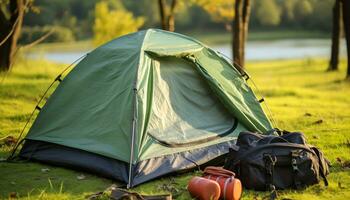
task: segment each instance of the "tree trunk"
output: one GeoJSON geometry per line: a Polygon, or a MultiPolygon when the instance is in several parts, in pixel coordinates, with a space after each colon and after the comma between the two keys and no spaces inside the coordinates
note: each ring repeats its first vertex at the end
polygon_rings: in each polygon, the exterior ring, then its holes
{"type": "Polygon", "coordinates": [[[166,4],[165,0],[158,0],[159,9],[160,13],[160,17],[161,25],[163,30],[168,30],[167,20],[166,17],[167,19],[166,15],[167,17],[166,9],[166,4]]]}
{"type": "Polygon", "coordinates": [[[245,62],[245,43],[247,39],[249,21],[250,17],[250,8],[251,8],[250,4],[250,0],[236,0],[235,3],[235,18],[233,22],[233,47],[232,45],[233,51],[233,60],[235,65],[237,65],[236,67],[240,72],[244,68],[245,62]]]}
{"type": "Polygon", "coordinates": [[[168,19],[168,31],[170,31],[174,32],[175,30],[175,8],[177,4],[177,0],[173,0],[171,6],[168,19]]]}
{"type": "Polygon", "coordinates": [[[241,56],[242,54],[242,47],[241,43],[243,39],[243,33],[242,35],[243,29],[242,5],[242,0],[236,0],[235,3],[235,17],[233,23],[233,28],[234,26],[233,33],[233,47],[232,45],[233,51],[232,50],[233,55],[233,59],[234,65],[240,72],[242,67],[243,69],[241,56]]]}
{"type": "Polygon", "coordinates": [[[24,4],[24,0],[11,0],[9,4],[10,19],[6,19],[6,18],[2,10],[0,12],[0,26],[4,28],[0,32],[0,40],[1,44],[0,49],[0,71],[8,71],[11,67],[14,61],[15,55],[17,51],[17,45],[18,39],[20,35],[23,19],[25,6],[24,4]]]}
{"type": "Polygon", "coordinates": [[[245,63],[245,44],[247,39],[248,31],[249,22],[251,9],[250,4],[250,0],[245,0],[243,6],[243,13],[242,11],[243,17],[243,29],[242,33],[243,35],[241,45],[241,66],[244,67],[245,63]]]}
{"type": "Polygon", "coordinates": [[[3,12],[3,11],[0,10],[0,27],[2,27],[0,30],[0,42],[2,43],[0,46],[0,71],[5,71],[9,70],[10,63],[10,59],[11,51],[11,44],[12,36],[9,35],[12,28],[12,26],[6,18],[3,12]],[[5,38],[8,37],[8,39],[5,38]]]}
{"type": "Polygon", "coordinates": [[[340,0],[336,0],[333,9],[333,14],[332,33],[332,40],[331,53],[331,57],[329,65],[328,71],[333,71],[338,70],[339,56],[339,48],[340,38],[341,30],[340,32],[341,22],[341,4],[340,0]]]}
{"type": "Polygon", "coordinates": [[[166,0],[158,0],[160,14],[160,18],[161,24],[163,30],[172,31],[172,33],[175,29],[175,9],[177,4],[177,0],[172,0],[171,6],[168,13],[167,7],[166,0]]]}
{"type": "Polygon", "coordinates": [[[350,1],[348,0],[342,0],[342,10],[344,26],[343,25],[344,29],[346,42],[347,50],[347,73],[346,78],[349,79],[350,79],[350,11],[350,1]]]}

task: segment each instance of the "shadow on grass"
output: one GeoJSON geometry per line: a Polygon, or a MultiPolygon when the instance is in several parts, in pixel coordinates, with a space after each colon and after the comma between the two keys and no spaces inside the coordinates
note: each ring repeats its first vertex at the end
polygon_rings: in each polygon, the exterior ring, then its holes
{"type": "Polygon", "coordinates": [[[310,88],[315,88],[319,89],[321,88],[328,89],[332,89],[336,87],[339,87],[343,85],[350,85],[350,81],[348,81],[345,79],[336,79],[334,80],[327,81],[320,83],[314,83],[305,85],[305,87],[310,88]]]}
{"type": "MultiPolygon", "coordinates": [[[[56,198],[61,199],[59,198],[69,199],[84,198],[84,196],[101,191],[103,191],[113,183],[113,181],[95,176],[84,172],[76,171],[33,162],[23,161],[19,161],[17,162],[0,162],[0,170],[1,174],[0,183],[0,198],[8,198],[11,194],[17,197],[23,197],[36,199],[44,196],[48,197],[53,195],[56,198]],[[77,177],[80,176],[84,175],[82,180],[77,177]]],[[[3,158],[8,155],[8,149],[1,148],[0,154],[3,158]]]]}

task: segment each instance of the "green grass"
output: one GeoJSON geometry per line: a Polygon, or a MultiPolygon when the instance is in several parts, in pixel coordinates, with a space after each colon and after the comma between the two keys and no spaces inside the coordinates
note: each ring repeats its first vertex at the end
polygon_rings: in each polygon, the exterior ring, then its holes
{"type": "Polygon", "coordinates": [[[32,48],[29,49],[31,53],[32,52],[48,52],[46,51],[53,52],[57,52],[55,51],[62,52],[70,52],[83,51],[87,51],[92,49],[93,45],[91,40],[84,40],[82,41],[65,42],[49,43],[42,43],[37,45],[32,48]]]}
{"type": "MultiPolygon", "coordinates": [[[[350,83],[343,81],[345,72],[345,62],[341,61],[341,70],[334,72],[325,72],[327,65],[327,61],[319,59],[303,60],[273,61],[248,63],[248,69],[269,105],[278,127],[294,131],[301,131],[305,133],[309,142],[321,148],[332,163],[331,173],[329,177],[330,186],[326,187],[321,184],[312,186],[302,191],[279,191],[281,199],[350,199],[350,168],[345,166],[350,160],[350,83]],[[323,123],[315,123],[321,119],[323,123]]],[[[11,193],[15,193],[21,199],[84,199],[86,195],[102,190],[111,185],[112,181],[84,173],[41,164],[27,162],[21,163],[2,163],[0,165],[0,198],[7,199],[11,193]],[[79,174],[85,174],[87,179],[81,180],[76,179],[79,174]],[[42,172],[42,168],[50,168],[49,172],[42,172]]],[[[45,61],[19,60],[10,74],[0,74],[0,138],[7,136],[18,136],[28,117],[39,97],[64,66],[45,61]]],[[[191,173],[163,178],[141,185],[133,190],[149,194],[172,192],[177,199],[191,199],[185,187],[189,179],[194,175],[200,175],[199,171],[191,173]]],[[[249,191],[244,191],[243,199],[265,199],[269,193],[249,191]]],[[[0,149],[0,157],[6,157],[11,149],[3,145],[0,149]]]]}

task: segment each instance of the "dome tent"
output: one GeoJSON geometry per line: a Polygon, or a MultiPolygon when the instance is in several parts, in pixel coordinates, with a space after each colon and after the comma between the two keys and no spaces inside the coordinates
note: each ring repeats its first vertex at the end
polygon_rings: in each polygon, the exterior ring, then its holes
{"type": "Polygon", "coordinates": [[[78,63],[60,83],[40,112],[25,138],[24,144],[19,154],[20,157],[60,166],[86,170],[107,177],[125,182],[131,187],[169,173],[190,169],[198,165],[204,164],[227,153],[229,148],[234,147],[238,134],[244,130],[264,132],[272,128],[271,124],[262,109],[259,102],[239,71],[219,54],[210,48],[191,38],[180,34],[154,29],[149,29],[124,36],[111,41],[94,50],[78,63]]]}

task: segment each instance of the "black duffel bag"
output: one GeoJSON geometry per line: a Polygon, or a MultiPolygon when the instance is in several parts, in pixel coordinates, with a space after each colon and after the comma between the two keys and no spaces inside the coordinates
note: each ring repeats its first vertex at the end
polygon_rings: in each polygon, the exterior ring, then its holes
{"type": "Polygon", "coordinates": [[[323,178],[325,185],[329,185],[325,176],[329,173],[329,163],[317,148],[307,144],[304,135],[301,133],[279,132],[282,136],[270,135],[265,135],[248,132],[241,132],[237,139],[238,151],[231,150],[226,160],[224,168],[235,172],[237,177],[241,180],[245,188],[263,191],[269,190],[274,191],[277,189],[286,189],[290,188],[299,189],[309,185],[317,184],[323,178]]]}

